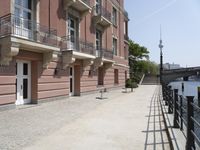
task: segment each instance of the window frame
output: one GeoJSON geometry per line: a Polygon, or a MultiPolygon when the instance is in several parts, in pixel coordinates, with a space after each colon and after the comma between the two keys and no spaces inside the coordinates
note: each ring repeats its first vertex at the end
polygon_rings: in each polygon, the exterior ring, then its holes
{"type": "Polygon", "coordinates": [[[117,38],[113,37],[112,40],[112,46],[113,54],[117,56],[118,54],[118,49],[117,42],[117,38]]]}
{"type": "Polygon", "coordinates": [[[113,5],[112,10],[112,22],[114,26],[117,26],[117,15],[118,17],[117,13],[117,10],[113,5]]]}

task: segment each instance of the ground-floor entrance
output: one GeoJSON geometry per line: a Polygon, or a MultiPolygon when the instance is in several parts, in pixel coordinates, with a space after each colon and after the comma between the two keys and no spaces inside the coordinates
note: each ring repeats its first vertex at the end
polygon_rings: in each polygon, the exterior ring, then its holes
{"type": "Polygon", "coordinates": [[[74,94],[74,67],[70,67],[70,71],[69,78],[70,83],[68,84],[70,84],[69,91],[69,96],[73,96],[74,94]]]}
{"type": "Polygon", "coordinates": [[[17,60],[16,63],[16,105],[19,105],[29,103],[31,102],[31,63],[32,62],[28,61],[17,60]]]}

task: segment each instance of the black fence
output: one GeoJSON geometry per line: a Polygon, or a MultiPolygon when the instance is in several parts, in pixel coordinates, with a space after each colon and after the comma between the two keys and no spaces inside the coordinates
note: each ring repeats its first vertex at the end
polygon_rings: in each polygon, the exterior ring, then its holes
{"type": "Polygon", "coordinates": [[[185,145],[186,145],[185,149],[188,150],[193,150],[200,149],[200,104],[199,104],[197,99],[194,99],[194,96],[188,96],[184,97],[180,95],[178,95],[178,89],[171,90],[171,87],[169,86],[163,85],[163,91],[162,89],[163,95],[163,101],[164,99],[166,105],[168,105],[168,112],[169,114],[173,114],[173,127],[176,128],[180,128],[180,129],[185,137],[186,138],[186,142],[185,145]]]}

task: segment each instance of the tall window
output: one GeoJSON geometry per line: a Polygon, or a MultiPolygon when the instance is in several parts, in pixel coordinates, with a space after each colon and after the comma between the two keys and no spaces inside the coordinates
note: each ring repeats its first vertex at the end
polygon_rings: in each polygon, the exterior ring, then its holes
{"type": "Polygon", "coordinates": [[[113,7],[112,14],[112,21],[113,25],[115,25],[116,27],[117,23],[117,12],[116,8],[113,7]]]}
{"type": "Polygon", "coordinates": [[[124,21],[124,35],[128,35],[128,21],[124,21]]]}
{"type": "Polygon", "coordinates": [[[30,21],[32,18],[32,0],[15,0],[14,8],[15,20],[14,18],[15,23],[15,27],[16,27],[15,31],[19,36],[28,37],[32,36],[31,31],[32,27],[32,23],[31,25],[30,21]]]}
{"type": "Polygon", "coordinates": [[[68,18],[68,33],[69,43],[69,47],[68,48],[72,49],[76,49],[77,34],[77,23],[76,19],[70,16],[68,18]]]}
{"type": "Polygon", "coordinates": [[[101,0],[96,0],[96,12],[97,14],[101,13],[101,0]]]}
{"type": "Polygon", "coordinates": [[[101,45],[102,35],[101,30],[100,32],[97,28],[96,31],[96,49],[99,50],[101,49],[101,45]]]}
{"type": "Polygon", "coordinates": [[[113,54],[116,55],[117,55],[117,39],[115,38],[113,38],[112,48],[113,50],[113,54]]]}

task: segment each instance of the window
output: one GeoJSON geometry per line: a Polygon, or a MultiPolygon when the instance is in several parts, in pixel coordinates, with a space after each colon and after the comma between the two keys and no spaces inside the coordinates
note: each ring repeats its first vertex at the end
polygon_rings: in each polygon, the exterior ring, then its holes
{"type": "Polygon", "coordinates": [[[33,1],[31,0],[15,0],[14,7],[14,16],[15,14],[14,18],[15,30],[15,34],[16,34],[23,37],[29,38],[33,38],[33,32],[32,34],[33,30],[32,32],[33,25],[31,21],[29,20],[32,20],[32,5],[33,1]]]}
{"type": "Polygon", "coordinates": [[[100,30],[96,29],[96,49],[99,50],[101,49],[102,38],[102,34],[100,30]]]}
{"type": "Polygon", "coordinates": [[[115,25],[116,27],[117,23],[117,12],[116,8],[113,7],[112,16],[112,21],[113,25],[115,25]]]}
{"type": "Polygon", "coordinates": [[[28,28],[28,20],[31,20],[32,18],[32,1],[30,0],[16,0],[15,2],[15,6],[14,13],[17,18],[20,18],[18,19],[17,23],[21,22],[19,20],[22,20],[23,17],[23,27],[28,28]]]}
{"type": "Polygon", "coordinates": [[[128,35],[128,22],[126,20],[124,23],[124,35],[128,35]]]}
{"type": "Polygon", "coordinates": [[[101,13],[101,0],[96,0],[96,13],[99,14],[101,13]]]}
{"type": "Polygon", "coordinates": [[[112,47],[114,56],[115,55],[117,55],[117,39],[115,38],[113,38],[113,42],[112,47]]]}
{"type": "Polygon", "coordinates": [[[118,75],[118,69],[114,69],[114,84],[119,84],[118,75]]]}
{"type": "Polygon", "coordinates": [[[70,16],[68,18],[68,31],[69,45],[68,44],[69,47],[67,48],[72,49],[76,49],[77,48],[76,46],[77,42],[76,44],[77,39],[77,35],[78,31],[77,33],[78,28],[77,30],[78,26],[77,28],[77,23],[76,19],[70,16]]]}

